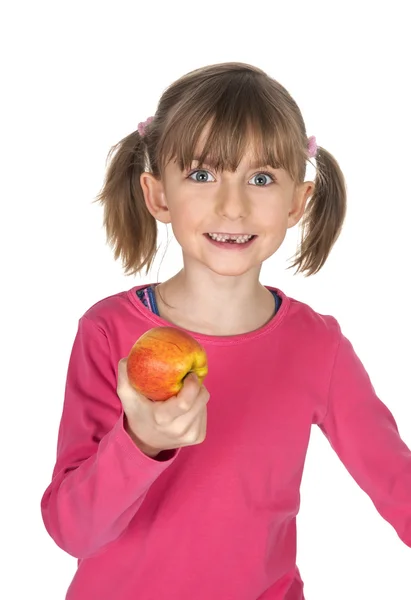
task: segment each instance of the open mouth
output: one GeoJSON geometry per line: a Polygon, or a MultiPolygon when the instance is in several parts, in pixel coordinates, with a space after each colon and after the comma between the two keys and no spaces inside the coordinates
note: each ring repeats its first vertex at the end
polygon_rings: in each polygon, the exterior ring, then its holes
{"type": "Polygon", "coordinates": [[[230,234],[210,233],[205,234],[212,240],[220,243],[235,244],[245,244],[251,241],[256,236],[252,234],[230,234]]]}
{"type": "Polygon", "coordinates": [[[252,245],[257,236],[253,234],[235,234],[213,233],[206,233],[205,236],[209,241],[213,245],[220,248],[228,250],[240,250],[245,249],[252,245]]]}

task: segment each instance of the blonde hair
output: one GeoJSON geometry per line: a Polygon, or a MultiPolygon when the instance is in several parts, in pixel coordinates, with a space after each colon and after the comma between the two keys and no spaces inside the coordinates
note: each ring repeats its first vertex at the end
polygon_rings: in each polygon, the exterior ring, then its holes
{"type": "MultiPolygon", "coordinates": [[[[257,154],[255,159],[261,164],[285,169],[296,184],[304,182],[308,152],[308,140],[302,115],[297,105],[285,88],[259,68],[243,63],[231,62],[207,66],[190,72],[171,84],[163,93],[152,121],[147,125],[144,137],[136,130],[111,148],[107,158],[108,166],[103,187],[95,200],[104,206],[104,224],[109,245],[114,249],[115,260],[121,257],[126,276],[136,274],[145,268],[149,272],[157,252],[157,222],[147,209],[139,178],[143,171],[150,170],[156,178],[161,178],[164,168],[170,160],[175,159],[181,169],[190,168],[198,140],[206,125],[211,124],[201,155],[198,167],[206,160],[217,169],[235,171],[252,137],[257,154]]],[[[340,233],[346,212],[346,187],[343,174],[335,158],[322,147],[317,147],[315,187],[301,220],[302,230],[301,241],[293,263],[289,267],[310,276],[321,269],[340,233]]]]}

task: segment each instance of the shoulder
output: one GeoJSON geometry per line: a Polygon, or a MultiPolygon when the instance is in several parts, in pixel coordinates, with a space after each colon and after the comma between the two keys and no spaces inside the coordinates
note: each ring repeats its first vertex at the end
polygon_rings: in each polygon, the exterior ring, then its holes
{"type": "Polygon", "coordinates": [[[83,314],[79,320],[85,320],[92,323],[101,330],[107,332],[114,327],[116,328],[121,324],[126,327],[128,322],[138,320],[139,316],[143,319],[143,313],[137,309],[140,302],[137,296],[137,290],[144,286],[134,286],[129,289],[120,291],[103,298],[91,305],[83,314]]]}
{"type": "Polygon", "coordinates": [[[318,311],[307,303],[287,295],[277,288],[274,288],[283,300],[285,310],[284,319],[284,324],[287,330],[293,330],[300,336],[309,341],[313,342],[316,340],[324,344],[328,342],[334,345],[339,343],[342,334],[340,325],[337,319],[334,315],[323,313],[318,311]]]}

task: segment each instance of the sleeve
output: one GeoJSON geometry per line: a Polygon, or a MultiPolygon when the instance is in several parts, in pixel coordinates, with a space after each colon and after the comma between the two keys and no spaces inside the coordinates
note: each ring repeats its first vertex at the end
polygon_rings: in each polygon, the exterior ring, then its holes
{"type": "Polygon", "coordinates": [[[366,370],[355,352],[351,343],[340,332],[341,336],[330,384],[328,412],[319,426],[345,467],[361,488],[371,499],[380,515],[393,526],[401,540],[411,548],[411,452],[400,436],[394,417],[386,406],[377,396],[366,370]]]}
{"type": "Polygon", "coordinates": [[[41,500],[41,513],[46,530],[59,547],[74,557],[87,558],[97,553],[105,546],[119,537],[136,514],[152,484],[175,459],[180,449],[165,452],[162,460],[154,460],[140,451],[124,429],[124,413],[117,392],[117,365],[110,355],[109,343],[105,333],[93,322],[84,317],[80,319],[69,362],[62,415],[58,432],[57,457],[51,481],[41,500]]]}

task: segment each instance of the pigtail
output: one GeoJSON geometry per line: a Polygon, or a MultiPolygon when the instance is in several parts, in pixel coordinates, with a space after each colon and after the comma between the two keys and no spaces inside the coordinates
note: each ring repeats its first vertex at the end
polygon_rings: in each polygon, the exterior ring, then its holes
{"type": "Polygon", "coordinates": [[[139,132],[135,131],[123,139],[111,148],[108,154],[106,164],[109,163],[104,182],[103,188],[94,201],[102,204],[104,208],[104,225],[106,232],[107,241],[113,250],[115,260],[121,258],[124,270],[126,275],[134,275],[146,267],[147,274],[157,253],[157,227],[155,218],[150,214],[146,206],[140,182],[140,175],[145,169],[145,144],[139,132]]]}
{"type": "Polygon", "coordinates": [[[316,156],[317,170],[315,181],[315,189],[308,203],[301,221],[302,228],[301,243],[294,262],[289,268],[298,267],[296,272],[306,272],[306,277],[315,274],[322,268],[333,246],[339,237],[346,213],[346,204],[347,196],[345,178],[335,158],[322,147],[318,147],[316,156]]]}

